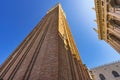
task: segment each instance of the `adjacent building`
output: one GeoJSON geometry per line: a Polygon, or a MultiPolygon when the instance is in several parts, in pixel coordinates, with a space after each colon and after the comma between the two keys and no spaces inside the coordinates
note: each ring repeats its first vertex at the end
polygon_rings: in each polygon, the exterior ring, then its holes
{"type": "Polygon", "coordinates": [[[90,74],[88,69],[87,68],[82,62],[81,57],[80,59],[79,53],[74,42],[74,40],[70,31],[69,26],[67,22],[66,17],[60,4],[57,4],[56,6],[49,10],[45,16],[32,31],[24,40],[18,47],[9,57],[1,66],[0,73],[0,80],[92,80],[91,74],[90,74]]]}
{"type": "Polygon", "coordinates": [[[94,76],[95,80],[120,80],[120,61],[116,62],[108,64],[101,66],[91,69],[92,72],[94,76]]]}
{"type": "Polygon", "coordinates": [[[96,20],[98,28],[97,30],[95,29],[97,31],[99,39],[102,40],[104,40],[109,44],[119,53],[120,53],[120,0],[94,0],[95,4],[96,18],[97,18],[96,20]]]}

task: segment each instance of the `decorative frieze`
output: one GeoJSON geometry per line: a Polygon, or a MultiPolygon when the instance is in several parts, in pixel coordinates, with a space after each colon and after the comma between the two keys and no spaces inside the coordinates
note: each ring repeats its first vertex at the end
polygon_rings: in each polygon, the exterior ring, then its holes
{"type": "Polygon", "coordinates": [[[95,0],[96,17],[97,19],[98,29],[98,33],[99,39],[104,40],[107,42],[109,43],[108,41],[110,40],[108,39],[112,39],[116,40],[116,42],[111,44],[111,42],[110,45],[114,48],[119,52],[120,50],[120,46],[118,46],[117,50],[115,46],[116,44],[116,46],[119,45],[120,39],[119,41],[120,35],[120,10],[119,12],[120,8],[120,0],[95,0]],[[114,39],[113,37],[111,38],[108,37],[109,33],[115,34],[114,35],[114,39]],[[99,3],[99,7],[98,5],[99,3]],[[114,46],[112,45],[114,44],[114,46]]]}

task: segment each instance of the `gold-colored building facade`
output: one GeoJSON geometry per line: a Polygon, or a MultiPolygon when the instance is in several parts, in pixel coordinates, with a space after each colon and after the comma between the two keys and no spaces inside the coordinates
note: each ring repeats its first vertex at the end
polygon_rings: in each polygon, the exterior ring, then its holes
{"type": "Polygon", "coordinates": [[[97,31],[99,39],[102,40],[104,40],[108,43],[119,53],[120,53],[120,0],[94,0],[95,4],[95,8],[97,20],[96,20],[98,28],[96,31],[97,31]]]}
{"type": "Polygon", "coordinates": [[[49,10],[45,16],[25,39],[20,45],[9,57],[2,65],[0,69],[0,80],[92,80],[92,78],[91,74],[85,65],[83,64],[78,51],[75,44],[67,22],[66,17],[60,4],[57,4],[56,6],[49,10]]]}

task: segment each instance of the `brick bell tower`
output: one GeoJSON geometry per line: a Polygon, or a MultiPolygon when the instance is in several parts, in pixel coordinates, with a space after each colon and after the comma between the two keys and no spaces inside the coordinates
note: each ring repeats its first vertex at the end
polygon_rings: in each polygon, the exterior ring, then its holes
{"type": "Polygon", "coordinates": [[[89,72],[85,65],[83,64],[81,60],[77,49],[75,44],[71,33],[67,22],[66,17],[62,9],[60,4],[57,4],[56,6],[49,10],[45,16],[32,31],[24,40],[18,47],[8,58],[1,66],[0,71],[0,80],[92,80],[89,72]]]}

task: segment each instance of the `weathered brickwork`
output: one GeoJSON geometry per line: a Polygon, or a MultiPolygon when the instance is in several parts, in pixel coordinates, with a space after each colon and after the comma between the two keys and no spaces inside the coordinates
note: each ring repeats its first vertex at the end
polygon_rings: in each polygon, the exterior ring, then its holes
{"type": "Polygon", "coordinates": [[[89,74],[88,69],[83,65],[73,39],[69,29],[68,26],[65,15],[60,5],[61,4],[58,4],[50,10],[48,12],[45,16],[40,22],[25,39],[20,45],[2,65],[1,67],[0,74],[0,79],[7,80],[91,80],[91,78],[89,74]]]}

